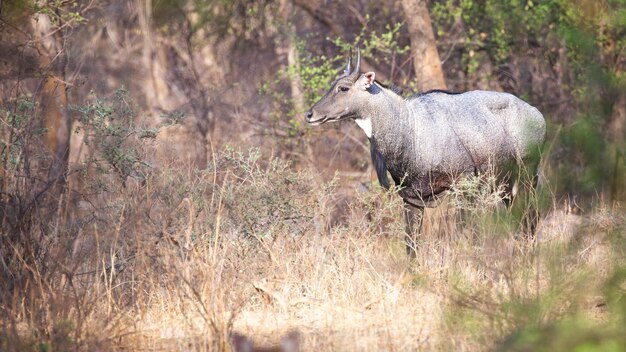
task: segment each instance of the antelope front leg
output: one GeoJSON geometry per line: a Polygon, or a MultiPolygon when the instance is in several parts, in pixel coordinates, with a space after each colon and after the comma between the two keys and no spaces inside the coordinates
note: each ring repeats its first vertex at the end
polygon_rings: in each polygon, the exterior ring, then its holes
{"type": "Polygon", "coordinates": [[[408,256],[412,258],[416,258],[416,252],[418,245],[418,241],[422,226],[424,211],[424,207],[416,207],[405,203],[404,209],[405,217],[405,230],[406,232],[405,237],[406,251],[408,256]]]}

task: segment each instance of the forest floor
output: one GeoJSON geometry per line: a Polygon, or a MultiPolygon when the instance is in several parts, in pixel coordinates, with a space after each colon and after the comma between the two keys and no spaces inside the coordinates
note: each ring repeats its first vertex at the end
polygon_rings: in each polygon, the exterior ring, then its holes
{"type": "Polygon", "coordinates": [[[15,220],[26,230],[11,248],[13,286],[5,286],[0,350],[98,350],[205,351],[230,350],[233,336],[241,335],[258,346],[277,346],[283,337],[297,331],[302,351],[526,350],[545,345],[551,350],[570,350],[589,341],[600,345],[624,339],[623,306],[626,218],[620,206],[599,202],[581,214],[575,204],[554,201],[548,194],[534,241],[523,235],[499,196],[481,177],[456,188],[436,209],[427,209],[416,257],[410,260],[405,251],[403,205],[396,192],[336,179],[323,183],[312,169],[295,170],[285,161],[262,158],[258,152],[225,151],[205,170],[165,167],[148,172],[143,183],[127,178],[123,185],[115,175],[87,178],[81,186],[85,190],[98,190],[76,203],[72,222],[63,225],[55,213],[42,212],[15,220]],[[41,226],[44,217],[51,216],[56,227],[41,226]]]}
{"type": "MultiPolygon", "coordinates": [[[[218,311],[207,313],[204,308],[180,298],[186,294],[165,292],[144,312],[136,327],[139,332],[124,343],[128,348],[146,350],[213,350],[216,333],[226,335],[234,331],[245,335],[258,346],[276,346],[282,337],[293,331],[298,331],[302,350],[333,351],[485,350],[494,348],[503,343],[508,335],[536,319],[546,322],[565,315],[575,304],[591,321],[603,322],[610,318],[600,288],[614,267],[608,230],[617,224],[613,214],[575,215],[562,210],[550,212],[541,222],[538,233],[539,241],[535,246],[514,236],[468,240],[467,231],[428,241],[419,250],[418,260],[412,261],[405,256],[401,232],[394,235],[363,234],[342,230],[331,230],[329,235],[304,237],[294,240],[278,239],[260,249],[268,259],[251,263],[241,262],[235,270],[247,273],[244,280],[225,276],[213,279],[227,286],[236,285],[238,297],[229,297],[238,303],[227,307],[216,305],[218,311]]],[[[221,295],[229,295],[228,289],[215,296],[215,291],[200,289],[198,300],[204,302],[215,300],[230,301],[221,295]]]]}

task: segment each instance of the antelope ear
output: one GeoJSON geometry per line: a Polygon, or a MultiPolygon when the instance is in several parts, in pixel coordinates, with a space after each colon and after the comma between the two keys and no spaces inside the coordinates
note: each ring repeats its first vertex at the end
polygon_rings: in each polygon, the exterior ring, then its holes
{"type": "Polygon", "coordinates": [[[361,89],[366,90],[370,88],[373,84],[375,80],[375,73],[373,72],[368,72],[361,75],[358,81],[358,85],[361,89]]]}

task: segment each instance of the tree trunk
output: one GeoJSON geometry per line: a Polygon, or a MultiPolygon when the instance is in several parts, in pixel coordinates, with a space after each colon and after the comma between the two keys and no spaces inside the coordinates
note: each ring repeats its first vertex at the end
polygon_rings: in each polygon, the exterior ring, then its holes
{"type": "MultiPolygon", "coordinates": [[[[296,42],[297,38],[295,25],[292,20],[293,16],[293,5],[291,0],[280,0],[279,7],[281,22],[283,29],[283,45],[279,54],[286,54],[287,63],[289,70],[289,81],[294,114],[292,118],[300,121],[307,107],[305,106],[304,95],[302,91],[302,83],[298,68],[299,68],[298,52],[296,42]]],[[[305,141],[302,145],[304,151],[305,159],[311,161],[315,158],[311,144],[305,141]]]]}
{"type": "Polygon", "coordinates": [[[426,0],[402,0],[402,5],[404,10],[410,36],[411,46],[411,52],[413,59],[418,89],[422,91],[433,89],[445,89],[446,85],[438,52],[436,46],[434,34],[426,0]]]}
{"type": "Polygon", "coordinates": [[[69,154],[71,132],[71,120],[67,104],[67,90],[65,74],[66,59],[63,45],[62,30],[50,35],[54,30],[48,15],[36,14],[31,23],[40,55],[40,63],[45,75],[41,84],[38,110],[42,117],[42,122],[45,132],[43,137],[44,143],[51,155],[51,160],[48,170],[48,180],[56,182],[64,182],[63,175],[67,169],[69,154]]]}
{"type": "Polygon", "coordinates": [[[166,77],[165,62],[166,61],[163,52],[156,45],[156,38],[152,26],[153,16],[152,11],[153,7],[152,0],[136,0],[135,5],[138,17],[141,33],[143,38],[142,49],[142,61],[143,67],[146,71],[144,88],[147,108],[150,110],[153,116],[158,116],[157,111],[162,110],[168,111],[172,109],[170,102],[170,92],[166,77]]]}
{"type": "Polygon", "coordinates": [[[298,54],[296,44],[296,38],[295,27],[292,22],[292,16],[293,8],[291,0],[280,0],[280,11],[282,24],[284,28],[284,44],[282,49],[287,56],[287,61],[288,67],[293,69],[290,72],[290,83],[291,95],[296,115],[303,113],[305,108],[301,85],[301,80],[297,69],[299,64],[298,59],[298,54]]]}

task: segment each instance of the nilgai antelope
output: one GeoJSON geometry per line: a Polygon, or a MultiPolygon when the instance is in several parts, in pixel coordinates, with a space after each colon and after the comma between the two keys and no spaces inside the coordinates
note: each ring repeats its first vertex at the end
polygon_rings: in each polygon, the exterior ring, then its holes
{"type": "Polygon", "coordinates": [[[384,188],[389,188],[387,170],[391,175],[405,204],[407,253],[414,258],[423,216],[424,207],[435,207],[440,199],[452,186],[456,177],[469,174],[479,175],[489,170],[495,170],[499,180],[506,185],[506,196],[504,200],[509,208],[518,203],[523,206],[522,224],[526,233],[533,237],[538,216],[530,198],[537,183],[541,148],[545,138],[546,125],[543,116],[537,109],[511,94],[488,91],[472,91],[461,93],[434,90],[405,98],[376,81],[374,72],[360,73],[360,50],[357,50],[356,66],[351,70],[351,55],[341,76],[334,81],[330,89],[304,116],[310,125],[353,119],[369,138],[371,155],[379,182],[384,188]]]}

